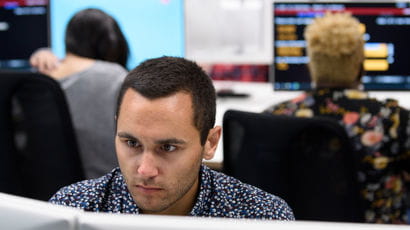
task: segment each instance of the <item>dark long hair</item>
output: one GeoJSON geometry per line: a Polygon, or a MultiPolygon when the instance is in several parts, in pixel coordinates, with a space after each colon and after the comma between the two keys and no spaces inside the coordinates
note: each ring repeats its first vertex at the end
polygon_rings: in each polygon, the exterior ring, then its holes
{"type": "Polygon", "coordinates": [[[66,29],[65,40],[66,52],[80,56],[95,59],[113,62],[117,63],[125,67],[128,59],[129,49],[127,42],[119,26],[113,17],[98,9],[86,9],[78,12],[70,20],[66,29]]]}

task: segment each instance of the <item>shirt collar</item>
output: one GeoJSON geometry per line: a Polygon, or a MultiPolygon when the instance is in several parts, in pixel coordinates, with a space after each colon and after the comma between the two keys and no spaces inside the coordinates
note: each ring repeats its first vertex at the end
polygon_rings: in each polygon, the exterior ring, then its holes
{"type": "Polygon", "coordinates": [[[213,188],[212,183],[212,181],[211,170],[206,166],[201,164],[200,173],[199,171],[200,186],[198,195],[195,203],[190,213],[188,214],[191,216],[201,216],[205,211],[209,209],[210,201],[209,203],[213,188]]]}
{"type": "Polygon", "coordinates": [[[110,179],[112,180],[111,187],[108,189],[113,192],[111,192],[108,199],[110,203],[111,207],[113,213],[118,212],[132,214],[138,214],[141,212],[140,211],[127,187],[127,185],[119,167],[118,167],[112,171],[114,177],[110,179]]]}

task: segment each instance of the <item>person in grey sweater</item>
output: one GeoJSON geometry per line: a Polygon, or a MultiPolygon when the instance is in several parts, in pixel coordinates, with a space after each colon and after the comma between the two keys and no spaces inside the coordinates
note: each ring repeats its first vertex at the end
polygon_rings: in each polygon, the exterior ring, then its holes
{"type": "Polygon", "coordinates": [[[86,177],[91,178],[100,177],[118,165],[115,154],[114,139],[114,121],[116,99],[121,85],[127,73],[125,67],[129,52],[126,40],[117,23],[112,17],[100,10],[94,9],[86,9],[75,14],[68,24],[65,37],[66,55],[61,61],[48,49],[40,49],[33,54],[30,60],[32,66],[37,67],[39,71],[59,81],[66,95],[74,127],[86,177]]]}

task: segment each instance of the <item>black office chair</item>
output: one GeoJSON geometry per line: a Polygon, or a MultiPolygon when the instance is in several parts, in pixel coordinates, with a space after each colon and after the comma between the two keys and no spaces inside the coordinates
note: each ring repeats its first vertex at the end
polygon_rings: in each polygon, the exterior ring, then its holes
{"type": "Polygon", "coordinates": [[[298,220],[315,220],[330,221],[363,222],[363,212],[357,179],[357,161],[344,128],[335,121],[324,118],[300,118],[229,110],[224,114],[223,123],[224,172],[245,182],[256,186],[281,197],[288,202],[298,220]]]}
{"type": "Polygon", "coordinates": [[[47,201],[60,187],[85,179],[68,108],[63,91],[55,80],[40,74],[23,72],[4,72],[0,73],[0,192],[18,195],[47,201]]]}

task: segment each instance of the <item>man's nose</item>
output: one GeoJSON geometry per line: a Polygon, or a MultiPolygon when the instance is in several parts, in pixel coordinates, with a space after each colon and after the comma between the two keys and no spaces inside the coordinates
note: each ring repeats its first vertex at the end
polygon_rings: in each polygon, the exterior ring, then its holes
{"type": "Polygon", "coordinates": [[[146,152],[144,152],[141,157],[140,160],[139,165],[137,170],[138,174],[139,174],[147,178],[150,178],[154,177],[158,175],[158,167],[157,169],[155,158],[152,153],[146,152]]]}

